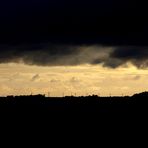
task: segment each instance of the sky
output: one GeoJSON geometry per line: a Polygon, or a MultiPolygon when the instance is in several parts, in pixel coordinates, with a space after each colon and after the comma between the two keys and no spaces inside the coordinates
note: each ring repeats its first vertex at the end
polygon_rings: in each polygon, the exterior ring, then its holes
{"type": "Polygon", "coordinates": [[[104,95],[131,95],[134,93],[147,90],[147,79],[148,73],[147,69],[148,65],[148,44],[147,37],[148,31],[146,18],[148,13],[144,4],[138,2],[110,0],[84,0],[70,0],[21,0],[23,1],[16,0],[12,1],[8,0],[2,0],[0,3],[0,18],[1,22],[0,27],[0,95],[17,95],[42,93],[47,95],[48,93],[53,96],[74,95],[87,95],[91,94],[104,95]]]}
{"type": "Polygon", "coordinates": [[[11,95],[22,95],[39,94],[37,93],[49,95],[50,92],[50,96],[76,95],[90,95],[94,94],[103,96],[118,95],[131,95],[135,93],[147,90],[148,84],[148,72],[145,70],[139,70],[135,67],[129,64],[129,68],[122,67],[115,70],[106,68],[103,68],[99,65],[92,66],[92,65],[67,66],[55,66],[51,67],[35,66],[29,66],[22,64],[17,64],[11,63],[7,64],[0,64],[0,88],[1,92],[0,92],[2,96],[11,95]]]}
{"type": "Polygon", "coordinates": [[[0,95],[4,96],[9,95],[21,95],[40,94],[44,94],[52,96],[75,95],[79,96],[84,95],[90,95],[94,94],[103,96],[116,95],[114,96],[123,95],[131,95],[138,92],[146,91],[148,86],[147,51],[147,47],[131,47],[133,46],[120,47],[93,45],[74,46],[66,45],[60,45],[43,44],[42,46],[37,45],[33,49],[33,45],[26,48],[24,45],[18,47],[8,48],[1,53],[4,53],[0,55],[0,91],[1,89],[0,95]]]}

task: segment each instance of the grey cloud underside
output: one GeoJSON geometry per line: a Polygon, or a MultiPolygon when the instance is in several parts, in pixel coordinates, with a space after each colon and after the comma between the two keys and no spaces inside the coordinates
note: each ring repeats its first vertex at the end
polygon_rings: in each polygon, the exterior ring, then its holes
{"type": "Polygon", "coordinates": [[[118,67],[124,65],[128,62],[130,62],[139,68],[147,68],[148,66],[148,47],[137,47],[131,46],[125,47],[127,46],[117,47],[105,47],[98,45],[67,45],[63,45],[41,44],[33,44],[31,45],[24,45],[10,46],[0,45],[0,63],[9,63],[11,62],[18,63],[22,62],[29,65],[51,66],[63,66],[70,65],[91,64],[101,64],[105,67],[117,68],[118,67]]]}
{"type": "Polygon", "coordinates": [[[131,46],[127,47],[119,47],[114,50],[110,55],[110,57],[115,58],[113,59],[117,59],[121,62],[123,62],[123,64],[129,61],[133,64],[139,68],[147,68],[148,66],[148,47],[134,47],[131,46]]]}

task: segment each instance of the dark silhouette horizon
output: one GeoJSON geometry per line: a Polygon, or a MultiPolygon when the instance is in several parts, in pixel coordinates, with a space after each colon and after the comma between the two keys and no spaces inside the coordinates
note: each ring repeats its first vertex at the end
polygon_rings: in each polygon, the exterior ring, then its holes
{"type": "Polygon", "coordinates": [[[110,114],[111,113],[116,114],[125,113],[123,114],[131,113],[144,112],[142,111],[147,110],[148,100],[148,92],[141,92],[143,93],[139,93],[132,95],[134,96],[117,96],[103,97],[95,95],[87,96],[75,96],[55,97],[47,97],[44,95],[39,94],[37,95],[30,95],[14,96],[0,97],[0,110],[8,110],[6,109],[13,111],[17,108],[17,111],[29,112],[36,111],[46,112],[47,114],[51,112],[77,113],[86,112],[102,113],[106,113],[110,114]]]}

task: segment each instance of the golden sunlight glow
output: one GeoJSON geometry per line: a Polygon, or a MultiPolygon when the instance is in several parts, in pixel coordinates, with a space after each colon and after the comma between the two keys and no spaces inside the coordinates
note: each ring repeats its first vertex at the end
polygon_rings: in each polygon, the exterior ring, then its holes
{"type": "Polygon", "coordinates": [[[128,67],[122,67],[115,69],[104,68],[100,65],[90,65],[68,66],[57,66],[51,67],[29,66],[21,64],[15,64],[9,63],[11,64],[0,64],[0,95],[3,96],[8,95],[12,95],[37,94],[49,94],[51,96],[76,95],[90,95],[94,94],[103,96],[113,95],[131,95],[134,93],[143,91],[147,90],[148,86],[148,70],[140,70],[128,63],[128,67]]]}

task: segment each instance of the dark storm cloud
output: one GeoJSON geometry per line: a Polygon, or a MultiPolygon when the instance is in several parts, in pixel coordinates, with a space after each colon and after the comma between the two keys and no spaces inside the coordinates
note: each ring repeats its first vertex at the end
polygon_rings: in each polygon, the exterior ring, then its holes
{"type": "Polygon", "coordinates": [[[148,64],[147,59],[148,55],[147,51],[147,47],[143,47],[144,45],[148,46],[148,40],[147,36],[148,32],[146,19],[148,15],[147,7],[146,10],[143,4],[142,6],[136,2],[113,0],[70,0],[17,0],[0,0],[0,7],[0,63],[7,63],[11,62],[20,63],[22,62],[29,65],[55,66],[66,65],[93,64],[101,64],[107,67],[115,68],[119,66],[124,65],[128,62],[131,62],[139,68],[146,68],[148,64]]]}
{"type": "Polygon", "coordinates": [[[89,45],[62,45],[64,44],[58,45],[47,43],[41,43],[39,44],[34,44],[10,46],[2,45],[0,51],[0,63],[8,63],[12,62],[17,63],[24,63],[28,65],[50,66],[62,66],[71,65],[90,64],[94,65],[97,64],[101,64],[105,67],[115,68],[126,65],[129,62],[138,67],[139,68],[147,68],[148,66],[148,47],[125,46],[111,46],[89,45]]]}
{"type": "Polygon", "coordinates": [[[13,61],[16,62],[22,59],[27,62],[32,61],[37,62],[35,63],[40,63],[40,62],[44,64],[44,63],[48,63],[48,62],[52,61],[52,58],[56,58],[53,60],[57,60],[55,59],[59,57],[57,56],[65,56],[70,54],[77,53],[77,50],[74,48],[67,47],[66,45],[58,46],[60,45],[53,45],[44,43],[42,44],[31,44],[25,45],[27,44],[19,45],[10,45],[12,46],[5,45],[1,45],[0,48],[0,62],[4,62],[5,63],[13,61]]]}
{"type": "Polygon", "coordinates": [[[68,45],[56,45],[45,43],[41,43],[43,44],[27,45],[7,46],[3,45],[0,50],[1,54],[0,55],[0,63],[7,63],[11,62],[20,63],[22,62],[29,65],[34,65],[49,66],[72,65],[77,65],[82,64],[94,62],[92,61],[96,59],[100,56],[96,56],[96,51],[100,50],[100,51],[102,50],[97,48],[99,47],[93,46],[88,47],[90,46],[68,45]]]}
{"type": "Polygon", "coordinates": [[[119,47],[114,50],[110,55],[110,59],[111,58],[118,60],[119,60],[119,62],[123,63],[130,62],[132,63],[139,68],[147,68],[148,64],[148,47],[142,47],[130,46],[126,47],[126,46],[124,47],[119,47]]]}
{"type": "Polygon", "coordinates": [[[124,60],[129,59],[138,59],[142,60],[143,59],[147,59],[148,55],[148,48],[146,47],[140,47],[132,46],[134,47],[130,46],[131,47],[126,46],[128,47],[120,47],[115,49],[114,52],[112,52],[111,56],[115,58],[126,59],[124,60]]]}

